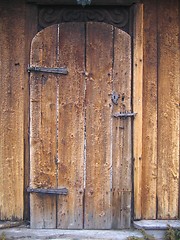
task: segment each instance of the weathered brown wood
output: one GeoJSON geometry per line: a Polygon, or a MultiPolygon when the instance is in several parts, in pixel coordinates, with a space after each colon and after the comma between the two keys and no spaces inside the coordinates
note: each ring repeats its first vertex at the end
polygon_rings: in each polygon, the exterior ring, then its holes
{"type": "Polygon", "coordinates": [[[68,68],[68,76],[41,72],[31,71],[30,106],[30,120],[31,134],[30,138],[31,148],[31,183],[28,191],[31,192],[31,227],[46,228],[56,227],[61,228],[74,229],[88,228],[110,229],[111,227],[118,228],[126,228],[130,226],[131,212],[131,147],[131,118],[125,118],[119,122],[123,124],[124,132],[114,144],[113,135],[117,129],[118,122],[112,126],[114,119],[112,112],[113,106],[111,98],[113,91],[117,91],[121,96],[119,107],[114,107],[114,111],[131,112],[131,39],[128,34],[110,25],[99,23],[90,23],[85,27],[85,23],[70,23],[57,25],[46,29],[36,35],[32,42],[31,63],[31,69],[36,66],[46,68],[68,68]],[[64,196],[57,196],[57,203],[55,197],[49,195],[60,187],[68,189],[68,194],[64,196]],[[114,188],[114,194],[118,197],[112,197],[112,188],[114,188]],[[118,212],[120,219],[118,219],[116,212],[118,212]],[[86,190],[84,199],[84,187],[86,190]],[[112,216],[112,205],[114,211],[112,216]],[[48,193],[48,195],[38,193],[48,193]]]}
{"type": "Polygon", "coordinates": [[[24,62],[25,40],[24,32],[25,16],[25,6],[23,1],[15,1],[12,2],[0,1],[0,14],[1,18],[0,25],[0,97],[0,171],[0,220],[23,219],[24,203],[23,195],[24,189],[24,144],[23,140],[24,126],[24,115],[23,111],[24,105],[24,62]]]}
{"type": "MultiPolygon", "coordinates": [[[[120,119],[113,119],[112,134],[112,189],[112,227],[117,229],[124,228],[129,228],[131,221],[131,201],[132,179],[132,161],[131,124],[131,118],[124,118],[120,119]]],[[[113,113],[120,112],[131,112],[131,37],[127,34],[118,29],[115,29],[114,36],[114,53],[113,76],[113,89],[119,96],[118,103],[117,105],[113,104],[113,113]]]]}
{"type": "MultiPolygon", "coordinates": [[[[28,165],[28,150],[27,146],[28,142],[28,80],[24,73],[28,64],[24,64],[24,53],[27,51],[29,42],[24,39],[24,27],[27,27],[25,35],[29,32],[29,28],[24,21],[25,17],[24,10],[24,2],[15,0],[10,3],[7,1],[1,1],[0,8],[1,21],[0,26],[1,37],[0,41],[1,45],[1,69],[0,96],[0,102],[1,108],[0,119],[1,123],[0,128],[1,139],[0,156],[0,197],[1,219],[22,218],[23,212],[23,202],[22,198],[23,194],[23,168],[23,146],[24,144],[22,135],[24,128],[25,134],[25,152],[26,158],[25,165],[26,169],[28,165]],[[23,123],[23,109],[22,105],[24,105],[26,110],[23,123]],[[12,157],[17,160],[11,161],[12,157]],[[25,96],[25,102],[22,101],[25,96]]],[[[164,179],[167,175],[166,186],[169,188],[169,174],[172,168],[172,162],[176,160],[178,143],[175,131],[177,120],[173,114],[172,123],[169,116],[166,121],[165,116],[172,113],[177,115],[177,111],[174,106],[171,97],[169,101],[169,92],[173,92],[177,85],[177,56],[174,49],[177,49],[177,27],[178,29],[177,12],[178,6],[176,1],[172,1],[173,6],[170,5],[170,11],[166,12],[169,18],[165,16],[164,9],[169,9],[169,5],[164,1],[160,1],[159,4],[159,44],[159,74],[160,78],[159,93],[159,116],[158,145],[160,144],[158,155],[160,158],[158,189],[159,202],[159,216],[164,218],[165,212],[169,212],[167,205],[172,204],[177,206],[177,199],[174,197],[175,191],[172,196],[174,200],[172,202],[170,191],[168,188],[168,196],[161,193],[161,188],[164,183],[160,183],[162,174],[164,179]],[[163,132],[167,129],[167,134],[163,132]],[[170,143],[170,148],[166,149],[170,143]],[[167,91],[168,87],[172,90],[167,91]],[[172,44],[169,44],[169,38],[172,44]]],[[[144,21],[145,25],[144,38],[145,43],[144,48],[145,63],[144,68],[144,105],[143,109],[144,113],[143,134],[143,163],[142,167],[143,171],[142,186],[142,218],[155,218],[155,191],[156,171],[154,163],[156,162],[156,110],[155,95],[151,96],[156,90],[156,41],[155,37],[156,28],[154,24],[156,22],[155,15],[155,0],[152,1],[144,1],[145,5],[145,14],[144,21]]],[[[35,16],[27,11],[30,16],[25,18],[33,18],[29,22],[36,22],[35,16]]],[[[175,89],[175,93],[172,94],[176,99],[177,93],[175,89]]],[[[178,184],[175,179],[173,186],[178,184]]],[[[28,176],[24,179],[28,182],[28,176]]],[[[34,28],[32,36],[36,31],[34,28]]],[[[177,166],[175,162],[175,170],[177,166]]],[[[25,185],[28,185],[26,181],[25,185]]]]}
{"type": "Polygon", "coordinates": [[[179,55],[179,19],[178,10],[179,0],[167,1],[158,0],[158,13],[159,11],[158,20],[158,61],[158,187],[157,191],[158,207],[158,218],[162,219],[177,218],[178,216],[178,195],[179,173],[179,64],[180,60],[179,55]]]}
{"type": "MultiPolygon", "coordinates": [[[[30,114],[29,107],[30,100],[29,83],[29,75],[27,71],[25,71],[25,77],[26,81],[24,81],[24,189],[27,189],[30,183],[29,184],[30,178],[30,156],[29,151],[30,153],[29,138],[29,112],[30,114]]],[[[26,69],[29,63],[30,59],[29,60],[31,46],[31,42],[33,38],[37,32],[37,6],[32,4],[27,4],[26,7],[25,11],[26,15],[25,20],[26,20],[25,25],[25,57],[25,61],[24,68],[26,69]]],[[[24,220],[29,220],[30,218],[30,211],[29,207],[30,205],[29,200],[29,195],[26,190],[24,192],[24,220]]]]}
{"type": "Polygon", "coordinates": [[[143,92],[143,137],[142,160],[143,158],[142,169],[143,172],[142,177],[142,218],[149,219],[156,219],[156,200],[157,188],[156,190],[157,182],[157,70],[158,72],[157,65],[157,0],[150,1],[146,0],[144,3],[144,53],[143,92]]]}
{"type": "Polygon", "coordinates": [[[66,196],[62,196],[58,197],[58,211],[57,228],[75,229],[83,229],[83,210],[84,176],[84,122],[85,118],[84,111],[85,78],[84,74],[85,68],[85,27],[83,23],[69,23],[67,24],[61,24],[59,28],[59,66],[67,66],[69,72],[67,76],[61,76],[59,79],[59,99],[58,148],[58,186],[63,186],[68,188],[69,194],[66,196]]]}
{"type": "Polygon", "coordinates": [[[59,24],[63,22],[97,22],[102,22],[113,25],[114,26],[123,30],[124,31],[129,32],[131,14],[130,13],[129,8],[121,6],[118,7],[114,6],[109,7],[107,6],[100,6],[88,7],[88,8],[80,6],[71,6],[67,7],[61,6],[51,6],[53,5],[47,6],[49,7],[43,5],[39,7],[38,18],[39,26],[39,30],[43,29],[51,25],[55,24],[59,24]]]}
{"type": "Polygon", "coordinates": [[[87,76],[86,83],[86,135],[87,139],[86,146],[86,167],[87,171],[86,176],[85,207],[85,229],[107,229],[111,228],[111,179],[112,157],[112,119],[111,115],[112,111],[111,106],[112,80],[112,68],[113,64],[112,60],[113,52],[113,27],[107,24],[95,23],[88,23],[87,26],[86,65],[87,76]]]}
{"type": "MultiPolygon", "coordinates": [[[[31,73],[30,84],[30,157],[30,187],[35,188],[56,188],[57,184],[56,173],[57,173],[56,164],[56,117],[56,107],[57,85],[54,74],[31,73]]],[[[56,47],[58,30],[56,25],[55,25],[36,35],[32,43],[30,64],[33,66],[42,65],[45,67],[56,67],[56,55],[57,51],[56,47]]],[[[31,206],[31,228],[56,228],[56,196],[40,196],[37,194],[30,194],[31,206]]]]}
{"type": "Polygon", "coordinates": [[[133,63],[133,111],[138,113],[134,121],[133,128],[133,146],[134,166],[134,219],[141,219],[142,194],[142,139],[142,97],[143,75],[143,5],[138,3],[135,7],[134,28],[134,35],[133,46],[134,50],[133,63]]]}

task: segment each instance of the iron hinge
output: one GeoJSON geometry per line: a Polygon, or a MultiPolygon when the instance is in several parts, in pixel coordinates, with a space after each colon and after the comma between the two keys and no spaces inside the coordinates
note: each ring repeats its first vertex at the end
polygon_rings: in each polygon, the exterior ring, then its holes
{"type": "Polygon", "coordinates": [[[113,117],[118,118],[126,118],[133,117],[134,118],[135,117],[137,113],[125,112],[119,112],[121,113],[117,113],[113,114],[113,117]]]}
{"type": "Polygon", "coordinates": [[[28,187],[27,190],[27,192],[32,193],[47,194],[62,195],[66,195],[68,194],[68,190],[67,188],[63,188],[51,189],[53,188],[49,189],[35,188],[28,187]]]}
{"type": "Polygon", "coordinates": [[[66,67],[58,68],[54,68],[40,67],[32,66],[28,66],[28,72],[40,72],[51,73],[60,74],[67,75],[68,73],[68,71],[66,67]]]}

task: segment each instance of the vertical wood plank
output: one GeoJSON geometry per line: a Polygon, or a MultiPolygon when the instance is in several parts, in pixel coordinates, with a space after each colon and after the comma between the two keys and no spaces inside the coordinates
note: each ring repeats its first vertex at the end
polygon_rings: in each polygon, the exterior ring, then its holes
{"type": "Polygon", "coordinates": [[[85,27],[83,23],[69,23],[67,24],[61,24],[59,30],[60,34],[59,39],[59,48],[60,52],[59,63],[60,66],[67,66],[69,71],[67,76],[61,76],[59,82],[59,125],[58,133],[59,131],[58,142],[58,186],[61,187],[63,186],[67,188],[69,192],[67,196],[58,196],[58,221],[57,226],[58,228],[77,229],[83,228],[83,204],[84,182],[83,173],[84,175],[84,121],[85,117],[84,112],[84,104],[85,84],[84,80],[85,62],[85,27]]]}
{"type": "MultiPolygon", "coordinates": [[[[30,203],[30,199],[29,194],[26,190],[30,183],[30,157],[29,130],[29,121],[30,113],[29,109],[30,103],[30,98],[29,79],[29,75],[28,71],[26,71],[25,76],[26,81],[24,81],[24,186],[25,191],[24,196],[24,220],[29,220],[30,218],[30,208],[29,210],[30,203]]],[[[24,69],[27,69],[27,67],[30,62],[31,41],[36,34],[37,32],[37,5],[30,4],[26,4],[26,11],[25,9],[26,14],[25,18],[26,22],[25,27],[25,57],[24,69]]]]}
{"type": "Polygon", "coordinates": [[[0,97],[0,174],[0,220],[19,220],[23,219],[24,204],[23,200],[24,192],[24,144],[23,140],[24,128],[24,114],[23,110],[24,104],[24,65],[25,37],[24,38],[25,10],[25,6],[24,1],[15,1],[11,2],[3,1],[0,2],[0,14],[1,18],[0,25],[0,97]]]}
{"type": "Polygon", "coordinates": [[[143,137],[142,160],[143,158],[142,169],[143,172],[142,177],[142,218],[149,219],[156,219],[156,197],[157,191],[156,187],[157,183],[157,70],[158,72],[157,65],[157,0],[150,1],[146,0],[144,3],[144,51],[143,84],[143,137]]]}
{"type": "MultiPolygon", "coordinates": [[[[179,181],[179,192],[178,207],[178,217],[180,220],[180,179],[179,181]]],[[[179,114],[179,145],[180,143],[180,112],[179,114]]],[[[178,4],[179,18],[179,24],[180,22],[180,4],[178,4]]],[[[180,81],[179,83],[179,108],[180,106],[180,81]]],[[[179,25],[179,32],[178,37],[180,43],[180,23],[179,25]]],[[[180,157],[180,144],[179,146],[179,159],[180,157]]],[[[179,178],[180,176],[180,165],[179,167],[179,178]]],[[[179,60],[180,58],[180,48],[179,50],[179,60]]],[[[179,74],[180,72],[180,65],[179,67],[179,74]]]]}
{"type": "MultiPolygon", "coordinates": [[[[131,202],[132,180],[132,149],[131,134],[132,136],[131,127],[131,118],[122,119],[118,118],[113,118],[113,127],[112,152],[112,217],[112,228],[118,229],[125,228],[129,228],[131,223],[131,202]]],[[[114,38],[114,53],[113,76],[113,89],[119,96],[118,103],[117,105],[113,104],[113,114],[120,112],[131,112],[131,46],[131,37],[127,34],[118,29],[115,29],[114,38]]]]}
{"type": "Polygon", "coordinates": [[[86,149],[86,165],[87,169],[86,176],[85,207],[85,229],[107,229],[111,228],[111,182],[112,148],[111,150],[112,136],[111,98],[112,88],[112,64],[113,42],[113,29],[110,25],[98,23],[87,23],[87,29],[86,60],[86,69],[87,73],[86,90],[86,134],[87,138],[86,149]]]}
{"type": "MultiPolygon", "coordinates": [[[[34,188],[56,188],[57,184],[56,169],[56,118],[56,102],[57,92],[56,78],[54,74],[38,73],[31,73],[30,100],[30,145],[31,149],[30,154],[31,161],[30,174],[30,186],[34,188]]],[[[31,56],[31,60],[30,62],[32,66],[56,67],[56,55],[57,51],[56,47],[57,43],[57,25],[46,29],[35,36],[32,43],[31,56]]],[[[32,193],[30,197],[31,205],[31,228],[56,228],[56,196],[42,195],[32,193]]]]}
{"type": "Polygon", "coordinates": [[[133,45],[134,49],[133,64],[133,111],[137,113],[137,114],[134,120],[133,129],[133,146],[134,166],[134,219],[141,219],[142,203],[141,195],[142,193],[142,98],[143,76],[143,4],[136,4],[135,8],[134,27],[134,38],[133,45]]]}
{"type": "Polygon", "coordinates": [[[179,40],[179,19],[178,10],[179,0],[167,1],[158,0],[158,47],[159,45],[158,54],[159,58],[158,59],[158,187],[157,191],[158,199],[158,218],[161,219],[178,218],[178,198],[179,176],[179,104],[179,40]]]}

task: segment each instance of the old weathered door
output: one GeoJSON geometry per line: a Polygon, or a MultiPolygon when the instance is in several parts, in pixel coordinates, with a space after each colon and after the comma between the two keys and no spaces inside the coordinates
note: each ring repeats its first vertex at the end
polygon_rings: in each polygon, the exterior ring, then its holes
{"type": "Polygon", "coordinates": [[[102,23],[66,23],[49,27],[37,34],[32,42],[30,64],[30,186],[28,190],[30,194],[31,228],[95,229],[115,229],[129,227],[131,218],[131,190],[132,186],[131,167],[131,119],[127,113],[131,113],[131,40],[128,34],[110,25],[102,23]],[[122,117],[124,113],[129,117],[122,117]]]}

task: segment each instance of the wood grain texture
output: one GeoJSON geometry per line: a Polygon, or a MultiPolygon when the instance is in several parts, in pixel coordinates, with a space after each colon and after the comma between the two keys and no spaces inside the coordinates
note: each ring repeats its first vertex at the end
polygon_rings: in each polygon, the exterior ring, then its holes
{"type": "MultiPolygon", "coordinates": [[[[177,218],[178,199],[179,157],[179,54],[179,21],[178,16],[179,2],[176,0],[171,1],[153,0],[152,1],[144,0],[145,8],[145,17],[142,22],[142,7],[137,7],[137,13],[135,17],[135,30],[134,41],[135,45],[134,66],[134,112],[138,112],[134,125],[134,152],[135,160],[134,171],[135,175],[134,179],[135,183],[135,218],[155,218],[155,209],[157,206],[157,218],[177,218]],[[144,95],[143,112],[143,135],[141,130],[142,102],[141,88],[142,64],[140,55],[142,55],[142,31],[144,34],[144,83],[143,90],[144,95]],[[155,201],[156,187],[156,165],[158,162],[158,180],[157,184],[158,206],[155,201]],[[156,28],[155,23],[158,23],[158,45],[157,47],[156,28]],[[158,20],[156,20],[156,2],[158,2],[158,20]],[[158,101],[155,93],[158,85],[158,101]],[[158,56],[158,71],[156,64],[157,64],[156,53],[158,56]],[[156,128],[156,121],[158,120],[158,131],[156,128]],[[141,164],[141,147],[143,161],[141,164]],[[158,104],[158,119],[156,114],[158,104]],[[144,20],[144,31],[142,25],[144,20]],[[158,82],[156,82],[157,76],[158,73],[158,82]],[[145,143],[142,148],[142,141],[145,143]],[[158,155],[157,152],[157,143],[158,145],[158,155]]],[[[26,73],[27,63],[25,52],[29,51],[29,40],[34,34],[36,30],[26,22],[29,17],[25,15],[25,3],[23,0],[1,1],[0,6],[0,81],[0,168],[0,220],[23,219],[24,173],[24,153],[26,158],[25,162],[26,174],[28,171],[28,110],[28,82],[26,73]]],[[[37,20],[31,14],[28,9],[26,13],[34,19],[28,20],[34,25],[37,20]]],[[[50,98],[46,93],[45,87],[42,94],[40,89],[36,86],[38,91],[45,97],[50,98]]],[[[25,186],[28,186],[28,175],[26,175],[25,186]]],[[[36,108],[37,114],[41,107],[37,104],[36,108]]],[[[43,114],[43,124],[45,124],[46,114],[43,114]]],[[[46,201],[42,200],[40,204],[43,205],[46,201]]],[[[112,4],[117,4],[115,0],[112,4]]],[[[37,99],[42,97],[37,95],[37,99]]],[[[26,209],[28,205],[26,199],[26,209]]],[[[45,105],[41,106],[46,109],[45,105]]]]}
{"type": "MultiPolygon", "coordinates": [[[[30,181],[30,154],[29,133],[29,121],[30,113],[29,109],[30,103],[30,99],[29,78],[29,74],[27,70],[25,73],[25,77],[26,81],[24,81],[24,177],[24,190],[25,188],[24,195],[24,220],[29,220],[30,218],[30,210],[29,208],[30,204],[30,200],[29,193],[25,190],[29,187],[30,181]]],[[[30,60],[31,41],[36,34],[37,32],[37,6],[28,4],[25,9],[26,16],[25,21],[26,19],[25,26],[25,58],[24,69],[26,70],[30,60]]]]}
{"type": "MultiPolygon", "coordinates": [[[[57,184],[56,173],[57,169],[56,168],[56,104],[57,90],[56,78],[53,74],[31,73],[30,92],[30,158],[31,162],[30,169],[30,186],[33,188],[56,188],[57,184]]],[[[57,26],[55,25],[36,35],[32,43],[30,64],[33,66],[56,67],[56,56],[57,30],[57,26]]],[[[31,203],[31,228],[56,228],[56,196],[42,195],[33,193],[30,197],[31,203]]]]}
{"type": "Polygon", "coordinates": [[[53,6],[52,5],[48,7],[47,6],[43,6],[39,7],[38,16],[38,23],[39,21],[38,28],[40,29],[44,29],[44,28],[53,24],[59,24],[63,22],[85,22],[83,23],[92,22],[102,22],[113,25],[113,26],[121,29],[126,32],[129,32],[130,22],[129,20],[130,16],[129,9],[126,7],[119,6],[118,8],[113,6],[109,7],[100,7],[82,8],[82,6],[71,7],[53,6]]]}
{"type": "Polygon", "coordinates": [[[143,87],[143,133],[142,140],[143,138],[142,159],[143,159],[142,166],[142,218],[147,219],[156,219],[156,195],[157,191],[156,187],[157,183],[157,83],[157,71],[158,73],[157,64],[157,0],[149,1],[144,1],[144,44],[143,42],[144,48],[143,87]]]}
{"type": "Polygon", "coordinates": [[[178,10],[179,0],[167,1],[158,0],[158,47],[159,45],[158,54],[158,187],[157,191],[158,205],[158,218],[161,219],[178,218],[178,212],[179,166],[179,59],[179,19],[178,10]]]}
{"type": "MultiPolygon", "coordinates": [[[[118,118],[113,118],[112,135],[112,190],[112,228],[119,229],[126,228],[130,228],[131,218],[131,201],[132,179],[132,161],[131,122],[131,118],[122,119],[118,118]]],[[[118,103],[117,105],[113,104],[113,114],[120,112],[131,112],[131,45],[131,37],[127,34],[121,31],[122,30],[115,29],[114,36],[114,53],[113,76],[113,89],[119,96],[118,103]]]]}
{"type": "Polygon", "coordinates": [[[111,152],[112,136],[111,98],[112,88],[112,69],[113,39],[113,28],[109,25],[97,23],[88,23],[87,27],[86,64],[87,77],[86,84],[86,135],[87,139],[86,148],[86,180],[85,203],[85,229],[107,229],[111,228],[111,185],[110,185],[112,158],[111,152]]]}
{"type": "Polygon", "coordinates": [[[66,187],[68,190],[68,195],[58,197],[58,213],[57,226],[58,228],[77,229],[83,229],[83,204],[84,182],[84,123],[85,117],[84,113],[85,75],[84,77],[85,65],[85,27],[83,23],[70,23],[66,24],[61,24],[59,30],[59,66],[67,66],[69,72],[67,76],[61,76],[59,80],[59,106],[58,153],[58,187],[66,187]]]}
{"type": "Polygon", "coordinates": [[[56,227],[66,229],[98,229],[125,228],[130,227],[131,213],[131,169],[132,148],[131,141],[131,119],[118,120],[112,117],[112,112],[131,112],[131,39],[128,34],[110,25],[99,23],[87,23],[86,28],[84,23],[67,23],[50,27],[37,34],[33,40],[31,54],[31,66],[44,67],[68,67],[68,76],[45,73],[32,72],[30,80],[30,125],[31,133],[30,138],[31,150],[30,154],[31,160],[31,180],[30,187],[38,189],[49,188],[67,188],[69,193],[65,196],[57,196],[41,195],[37,193],[31,193],[31,228],[52,228],[56,227]],[[111,98],[113,90],[122,97],[118,106],[113,106],[111,98]]]}
{"type": "Polygon", "coordinates": [[[142,203],[142,198],[141,200],[142,194],[142,98],[143,76],[143,4],[136,4],[135,9],[134,33],[134,40],[133,45],[134,49],[133,64],[133,111],[137,113],[134,121],[133,128],[133,146],[134,166],[134,219],[141,219],[142,203]]]}
{"type": "Polygon", "coordinates": [[[24,157],[24,115],[23,111],[24,107],[24,62],[25,38],[24,34],[25,12],[24,2],[15,0],[13,3],[2,1],[0,3],[0,14],[1,18],[0,25],[0,97],[0,171],[0,220],[19,220],[23,219],[24,203],[24,157]]]}

